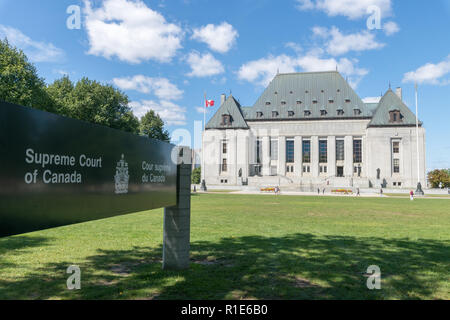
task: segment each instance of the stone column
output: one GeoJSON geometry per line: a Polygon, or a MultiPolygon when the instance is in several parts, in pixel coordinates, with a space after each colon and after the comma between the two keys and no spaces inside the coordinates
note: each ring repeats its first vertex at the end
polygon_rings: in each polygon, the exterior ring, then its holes
{"type": "Polygon", "coordinates": [[[302,175],[302,137],[300,136],[296,136],[294,140],[295,161],[294,168],[294,172],[296,177],[301,177],[302,175]]]}
{"type": "Polygon", "coordinates": [[[190,261],[190,218],[191,212],[190,208],[191,204],[191,192],[190,188],[191,184],[191,168],[189,164],[180,164],[177,168],[177,205],[172,207],[164,208],[164,215],[163,238],[163,270],[175,270],[188,269],[190,261]]]}
{"type": "Polygon", "coordinates": [[[328,177],[335,177],[336,175],[336,137],[334,136],[329,136],[328,139],[328,147],[327,145],[328,151],[328,157],[327,155],[328,160],[327,167],[328,177]]]}
{"type": "Polygon", "coordinates": [[[345,178],[346,177],[353,177],[353,137],[351,136],[347,136],[344,138],[345,150],[344,173],[345,178]]]}
{"type": "Polygon", "coordinates": [[[317,136],[312,136],[311,139],[311,173],[312,177],[319,177],[319,137],[317,136]]]}
{"type": "Polygon", "coordinates": [[[263,152],[262,159],[262,172],[263,176],[269,176],[270,174],[270,137],[265,135],[262,139],[262,154],[263,152]]]}
{"type": "Polygon", "coordinates": [[[277,172],[278,170],[278,175],[283,176],[287,175],[286,174],[286,137],[284,136],[279,136],[278,139],[279,143],[278,158],[278,167],[277,172]]]}

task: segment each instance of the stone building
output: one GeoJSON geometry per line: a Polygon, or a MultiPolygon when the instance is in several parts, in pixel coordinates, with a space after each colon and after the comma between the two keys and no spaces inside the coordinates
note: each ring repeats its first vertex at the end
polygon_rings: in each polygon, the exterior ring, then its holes
{"type": "Polygon", "coordinates": [[[421,184],[425,184],[425,130],[419,121],[419,156],[416,147],[416,116],[403,102],[400,87],[394,93],[390,88],[378,103],[364,103],[343,77],[337,72],[302,73],[278,74],[268,86],[252,107],[244,107],[232,96],[222,95],[221,105],[207,124],[203,137],[203,164],[202,177],[208,185],[290,186],[307,190],[327,186],[334,188],[344,187],[375,188],[385,187],[416,188],[419,172],[421,184]],[[420,164],[418,171],[417,162],[418,155],[420,164]]]}

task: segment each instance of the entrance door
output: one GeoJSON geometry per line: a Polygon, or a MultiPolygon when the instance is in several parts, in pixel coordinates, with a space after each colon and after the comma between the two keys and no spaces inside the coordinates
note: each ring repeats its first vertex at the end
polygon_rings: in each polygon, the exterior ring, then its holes
{"type": "Polygon", "coordinates": [[[337,177],[344,177],[344,167],[340,166],[341,167],[337,167],[337,177]]]}

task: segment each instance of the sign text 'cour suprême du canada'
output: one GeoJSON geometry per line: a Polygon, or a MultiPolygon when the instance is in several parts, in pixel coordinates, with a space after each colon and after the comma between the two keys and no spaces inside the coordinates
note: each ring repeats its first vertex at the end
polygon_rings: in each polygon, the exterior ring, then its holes
{"type": "Polygon", "coordinates": [[[0,102],[0,236],[5,236],[98,219],[129,213],[176,205],[176,179],[177,169],[173,154],[176,150],[171,144],[76,120],[37,110],[0,102]]]}

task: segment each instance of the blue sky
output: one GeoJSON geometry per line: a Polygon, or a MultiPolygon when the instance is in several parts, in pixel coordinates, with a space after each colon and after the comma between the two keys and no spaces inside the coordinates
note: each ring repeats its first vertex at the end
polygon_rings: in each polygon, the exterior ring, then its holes
{"type": "MultiPolygon", "coordinates": [[[[57,0],[0,0],[0,37],[7,36],[12,43],[26,52],[48,83],[67,73],[74,81],[84,76],[117,86],[129,95],[135,115],[139,116],[151,108],[157,111],[166,122],[171,132],[190,131],[194,142],[194,120],[202,121],[203,94],[206,90],[208,98],[220,101],[220,93],[232,94],[245,106],[253,105],[267,83],[278,72],[333,70],[337,67],[362,98],[377,98],[388,89],[390,81],[392,88],[402,87],[405,103],[414,111],[414,80],[419,82],[419,115],[427,130],[427,168],[450,167],[450,0],[423,1],[377,0],[241,0],[237,1],[173,0],[142,1],[132,0],[57,0]],[[69,17],[67,10],[72,4],[81,8],[81,29],[69,29],[66,24],[69,17]],[[367,10],[372,5],[380,11],[380,20],[373,20],[367,10]],[[368,28],[367,19],[371,22],[379,21],[379,28],[368,28]]],[[[209,118],[217,107],[210,110],[209,118]]]]}

